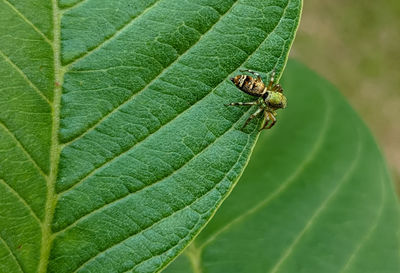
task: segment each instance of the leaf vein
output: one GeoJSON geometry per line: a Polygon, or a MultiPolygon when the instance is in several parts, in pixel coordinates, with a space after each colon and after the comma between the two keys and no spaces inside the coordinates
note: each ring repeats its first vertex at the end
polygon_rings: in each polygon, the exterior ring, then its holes
{"type": "Polygon", "coordinates": [[[383,213],[384,204],[385,198],[385,192],[383,182],[383,178],[382,176],[381,183],[381,202],[378,214],[377,215],[376,220],[374,224],[371,228],[361,240],[358,245],[354,250],[350,257],[340,272],[344,272],[347,270],[362,247],[369,239],[372,234],[377,227],[380,219],[383,213]]]}
{"type": "Polygon", "coordinates": [[[62,12],[63,13],[64,13],[77,7],[81,5],[88,0],[80,0],[76,2],[70,6],[67,6],[63,8],[59,8],[62,12]]]}
{"type": "MultiPolygon", "coordinates": [[[[339,191],[344,184],[349,180],[350,176],[355,170],[359,162],[360,157],[362,148],[361,141],[359,141],[357,146],[357,150],[350,166],[346,171],[342,177],[340,181],[333,190],[323,202],[315,211],[315,212],[308,221],[304,227],[298,235],[293,241],[292,243],[287,249],[283,255],[271,270],[271,273],[277,272],[279,268],[288,258],[293,251],[295,246],[298,244],[306,232],[311,229],[312,225],[316,222],[314,220],[318,218],[318,217],[326,207],[327,205],[339,191]]],[[[358,140],[360,136],[359,134],[359,130],[357,130],[358,136],[358,140]]]]}
{"type": "MultiPolygon", "coordinates": [[[[175,247],[185,240],[186,238],[187,237],[182,237],[177,243],[173,245],[170,249],[163,251],[160,253],[156,255],[154,255],[140,262],[131,268],[130,268],[126,271],[122,272],[125,273],[130,272],[134,272],[135,269],[146,262],[154,258],[159,257],[163,255],[168,251],[174,247],[175,247]]],[[[162,268],[157,271],[158,273],[162,268]]]]}
{"type": "Polygon", "coordinates": [[[89,56],[94,52],[101,48],[105,45],[111,42],[115,38],[117,37],[133,24],[136,20],[144,15],[158,3],[162,0],[158,0],[145,9],[141,13],[134,17],[128,22],[120,27],[114,34],[107,38],[97,45],[84,53],[71,62],[63,66],[68,68],[68,69],[76,63],[81,60],[89,56]]]}
{"type": "MultiPolygon", "coordinates": [[[[183,237],[175,244],[169,249],[166,250],[156,255],[152,254],[150,250],[148,251],[153,255],[147,258],[146,258],[142,261],[125,271],[123,273],[131,272],[135,272],[132,270],[134,270],[141,265],[146,262],[154,258],[159,257],[166,253],[167,252],[171,249],[175,247],[185,240],[186,238],[187,237],[183,237]]],[[[155,272],[159,272],[162,268],[161,268],[155,272]]],[[[198,223],[197,221],[196,225],[198,223]]]]}
{"type": "Polygon", "coordinates": [[[18,267],[20,271],[20,272],[24,273],[25,272],[22,268],[22,266],[20,262],[17,258],[13,251],[12,251],[10,247],[7,243],[2,237],[0,233],[0,240],[5,246],[7,250],[11,255],[11,256],[15,262],[18,267]]]}
{"type": "Polygon", "coordinates": [[[13,5],[7,0],[3,0],[3,2],[9,6],[17,15],[29,25],[41,36],[42,36],[45,41],[51,46],[52,46],[52,43],[43,32],[38,29],[40,28],[38,28],[26,17],[13,5]]]}
{"type": "Polygon", "coordinates": [[[48,98],[44,95],[44,92],[40,91],[40,89],[33,84],[33,83],[23,71],[6,55],[5,55],[3,51],[0,50],[0,56],[2,56],[6,62],[10,64],[22,77],[28,84],[31,88],[32,87],[35,92],[50,105],[51,105],[51,103],[48,98]]]}
{"type": "Polygon", "coordinates": [[[5,179],[0,178],[0,182],[13,194],[17,197],[17,199],[21,202],[23,206],[27,208],[27,209],[36,221],[38,222],[39,226],[41,226],[41,221],[38,216],[33,210],[31,206],[27,203],[25,199],[23,199],[21,195],[4,180],[5,179]]]}
{"type": "Polygon", "coordinates": [[[184,56],[185,56],[187,52],[201,40],[207,33],[211,31],[218,22],[234,7],[238,0],[236,0],[232,6],[228,9],[226,13],[220,16],[219,20],[216,21],[211,27],[211,28],[201,35],[197,41],[190,47],[184,52],[174,61],[167,67],[165,68],[154,78],[145,86],[140,90],[137,92],[133,94],[113,110],[100,119],[80,135],[75,137],[71,140],[64,144],[65,146],[69,145],[74,142],[86,135],[110,116],[121,109],[122,107],[131,101],[138,95],[145,90],[152,84],[162,76],[165,71],[168,71],[169,68],[176,63],[184,56]]]}
{"type": "MultiPolygon", "coordinates": [[[[98,253],[94,256],[90,258],[86,261],[78,268],[73,272],[73,273],[77,272],[86,265],[104,253],[112,249],[113,248],[122,244],[128,240],[135,236],[138,236],[154,227],[156,225],[161,223],[167,219],[188,208],[201,198],[202,197],[199,198],[194,200],[188,204],[181,208],[180,208],[172,213],[156,221],[149,226],[137,232],[118,242],[117,242],[98,253]]],[[[215,185],[203,195],[203,196],[208,193],[215,189],[215,185]]]]}
{"type": "MultiPolygon", "coordinates": [[[[56,235],[62,232],[64,232],[72,228],[77,225],[82,221],[88,218],[97,212],[104,210],[116,203],[118,203],[128,198],[133,194],[136,194],[154,186],[164,181],[178,172],[185,167],[199,156],[208,150],[215,143],[221,138],[234,129],[234,126],[241,120],[240,118],[237,122],[233,123],[231,127],[209,144],[202,150],[196,154],[189,160],[183,164],[183,165],[166,176],[132,193],[130,193],[102,206],[79,218],[74,222],[64,228],[56,233],[54,234],[56,235]]],[[[247,113],[252,109],[250,108],[246,113],[247,113]]]]}
{"type": "Polygon", "coordinates": [[[29,152],[28,152],[24,146],[18,139],[8,128],[3,122],[3,121],[0,120],[0,127],[2,127],[4,131],[8,133],[11,138],[13,139],[17,146],[27,157],[28,159],[40,173],[42,176],[47,177],[47,176],[44,171],[40,167],[37,163],[33,158],[29,152]]]}
{"type": "MultiPolygon", "coordinates": [[[[209,193],[213,190],[217,188],[220,183],[226,179],[234,167],[239,161],[240,159],[243,155],[245,149],[242,149],[242,150],[238,157],[236,161],[232,166],[231,168],[217,184],[205,193],[199,198],[195,199],[191,202],[183,207],[175,211],[171,214],[170,215],[159,220],[155,222],[150,226],[146,228],[135,234],[129,236],[121,241],[116,243],[99,253],[92,257],[78,268],[73,273],[77,272],[87,264],[112,248],[122,244],[126,241],[130,239],[135,236],[137,236],[146,231],[152,228],[153,226],[162,222],[168,218],[172,217],[179,212],[182,211],[187,208],[192,209],[194,212],[199,213],[194,210],[191,207],[193,204],[209,193]]],[[[154,257],[150,257],[136,265],[127,271],[125,272],[127,272],[134,269],[141,264],[150,259],[154,257]]],[[[225,134],[233,129],[236,124],[242,120],[240,118],[238,121],[234,123],[232,127],[223,134],[225,134]]],[[[158,255],[160,256],[166,252],[170,250],[168,249],[158,255]]],[[[249,137],[246,144],[247,146],[249,142],[249,137]]],[[[251,107],[246,113],[250,111],[251,107]]],[[[176,245],[180,244],[178,242],[176,245]]],[[[184,238],[182,240],[186,238],[184,236],[184,238]]]]}
{"type": "MultiPolygon", "coordinates": [[[[149,260],[150,259],[147,259],[143,261],[136,265],[132,268],[122,273],[126,273],[136,268],[140,265],[149,260]]],[[[227,197],[234,187],[239,179],[239,176],[236,181],[233,186],[232,186],[230,191],[226,194],[224,199],[220,201],[220,205],[226,197],[227,197]]],[[[242,157],[245,150],[243,148],[237,160],[233,166],[238,163],[241,157],[242,157]]],[[[222,180],[221,178],[221,183],[225,177],[226,179],[232,170],[234,168],[232,167],[230,171],[226,173],[223,179],[222,180]]],[[[157,270],[157,272],[159,272],[166,268],[168,264],[165,264],[165,265],[157,270]]],[[[249,143],[250,145],[250,139],[248,134],[247,144],[245,145],[246,147],[249,143]]],[[[201,272],[196,266],[195,270],[197,269],[196,273],[201,273],[201,272]]],[[[159,256],[163,255],[164,253],[168,251],[167,249],[166,251],[165,251],[158,255],[159,256]]],[[[210,221],[210,217],[209,219],[205,225],[210,221]]],[[[190,244],[188,244],[187,246],[189,245],[190,248],[190,244]]],[[[181,254],[183,251],[182,249],[181,254]]],[[[191,245],[195,245],[193,244],[191,244],[191,245]]],[[[178,241],[178,243],[177,246],[179,243],[178,241]]],[[[134,272],[133,270],[132,272],[134,272]]],[[[248,160],[247,161],[248,163],[248,160]]],[[[193,242],[193,239],[192,240],[193,242]]]]}

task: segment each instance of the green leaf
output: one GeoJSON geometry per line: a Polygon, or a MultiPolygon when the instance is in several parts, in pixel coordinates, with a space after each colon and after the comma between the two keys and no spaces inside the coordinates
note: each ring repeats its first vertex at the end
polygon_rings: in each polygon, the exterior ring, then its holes
{"type": "Polygon", "coordinates": [[[400,224],[398,204],[384,160],[370,132],[335,88],[302,65],[289,61],[282,83],[290,103],[287,110],[283,112],[275,129],[261,134],[251,159],[237,186],[218,211],[213,219],[182,255],[162,272],[169,273],[228,272],[232,273],[247,272],[308,272],[332,272],[353,273],[400,272],[400,243],[398,235],[400,224]]]}
{"type": "Polygon", "coordinates": [[[285,65],[301,13],[301,0],[258,1],[244,0],[203,0],[183,1],[173,0],[131,1],[87,0],[31,1],[1,0],[0,5],[0,265],[0,272],[157,272],[178,255],[207,222],[233,187],[245,166],[258,134],[256,121],[240,131],[244,121],[253,109],[226,108],[224,103],[249,99],[228,80],[241,69],[246,68],[262,71],[264,77],[274,69],[279,75],[285,65]]]}

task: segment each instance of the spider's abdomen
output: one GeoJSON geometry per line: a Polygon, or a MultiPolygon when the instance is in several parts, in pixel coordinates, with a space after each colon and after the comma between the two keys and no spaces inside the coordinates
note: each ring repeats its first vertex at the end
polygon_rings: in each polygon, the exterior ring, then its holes
{"type": "Polygon", "coordinates": [[[260,79],[254,78],[250,76],[246,75],[237,75],[236,77],[232,78],[231,79],[231,80],[239,89],[248,94],[259,97],[263,95],[265,91],[265,86],[262,80],[260,79]]]}

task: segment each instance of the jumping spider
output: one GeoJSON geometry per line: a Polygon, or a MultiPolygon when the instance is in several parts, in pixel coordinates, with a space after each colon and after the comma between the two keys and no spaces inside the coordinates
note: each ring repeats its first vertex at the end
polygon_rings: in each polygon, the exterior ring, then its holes
{"type": "Polygon", "coordinates": [[[276,122],[276,110],[280,108],[286,108],[287,104],[287,100],[283,93],[282,87],[278,84],[274,84],[275,71],[272,72],[268,86],[265,85],[258,73],[247,69],[239,71],[244,72],[248,72],[256,76],[257,78],[242,74],[230,79],[240,90],[255,97],[259,97],[256,101],[248,102],[238,102],[226,104],[226,106],[244,106],[258,105],[258,109],[248,118],[242,128],[242,129],[254,118],[262,112],[264,113],[264,119],[260,131],[265,128],[270,129],[276,122]],[[266,127],[271,120],[273,122],[267,127],[266,127]]]}

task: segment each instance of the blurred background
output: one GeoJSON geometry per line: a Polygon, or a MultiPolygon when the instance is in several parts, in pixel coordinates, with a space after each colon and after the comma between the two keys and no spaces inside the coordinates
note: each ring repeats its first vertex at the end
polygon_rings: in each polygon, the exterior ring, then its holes
{"type": "Polygon", "coordinates": [[[355,0],[338,0],[334,1],[304,0],[303,13],[297,36],[292,49],[291,56],[303,62],[336,85],[363,118],[376,137],[385,154],[395,180],[398,194],[400,194],[400,55],[400,0],[377,1],[355,0]]]}

